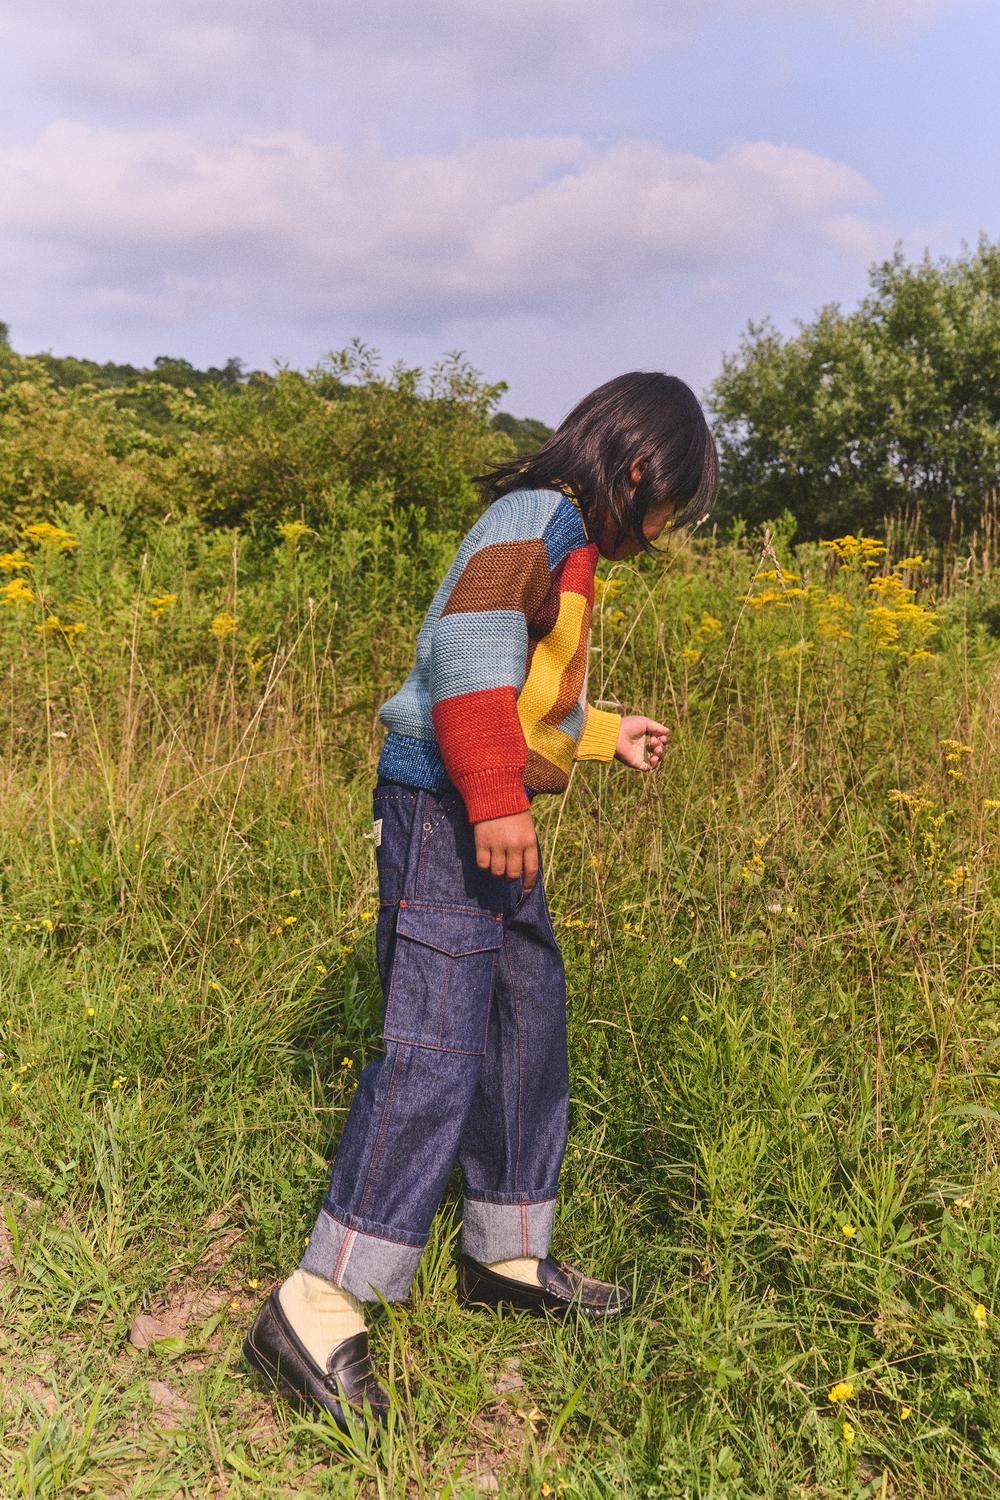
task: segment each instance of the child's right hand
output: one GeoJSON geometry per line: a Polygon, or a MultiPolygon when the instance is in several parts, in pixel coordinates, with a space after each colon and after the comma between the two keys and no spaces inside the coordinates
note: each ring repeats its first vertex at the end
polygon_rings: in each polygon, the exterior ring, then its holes
{"type": "Polygon", "coordinates": [[[473,825],[478,868],[513,879],[524,877],[524,894],[528,893],[536,883],[538,871],[538,849],[532,815],[528,810],[511,815],[477,822],[473,825]]]}

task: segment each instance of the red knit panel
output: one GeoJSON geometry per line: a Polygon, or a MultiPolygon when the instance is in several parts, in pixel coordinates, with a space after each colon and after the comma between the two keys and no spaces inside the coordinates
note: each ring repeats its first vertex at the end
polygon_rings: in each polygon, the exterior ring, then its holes
{"type": "Polygon", "coordinates": [[[579,593],[592,603],[594,591],[594,575],[599,554],[596,545],[590,544],[569,554],[565,561],[560,584],[562,592],[570,591],[579,593]]]}
{"type": "Polygon", "coordinates": [[[517,710],[517,691],[510,685],[452,696],[442,700],[431,709],[432,721],[438,745],[451,780],[490,768],[511,767],[522,772],[527,759],[527,747],[517,710]]]}

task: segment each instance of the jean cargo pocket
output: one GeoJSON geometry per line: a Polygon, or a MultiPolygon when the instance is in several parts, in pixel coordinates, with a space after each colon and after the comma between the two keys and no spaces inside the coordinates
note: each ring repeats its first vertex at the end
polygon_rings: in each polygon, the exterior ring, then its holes
{"type": "Polygon", "coordinates": [[[469,1054],[484,1054],[497,957],[503,941],[503,920],[489,910],[440,906],[429,903],[401,903],[396,920],[396,940],[383,1029],[386,1040],[469,1054]]]}

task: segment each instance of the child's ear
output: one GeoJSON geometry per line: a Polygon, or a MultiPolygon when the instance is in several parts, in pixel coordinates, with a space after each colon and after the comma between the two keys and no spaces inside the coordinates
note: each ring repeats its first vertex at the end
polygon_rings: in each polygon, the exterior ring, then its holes
{"type": "Polygon", "coordinates": [[[630,470],[630,479],[633,486],[637,486],[640,482],[645,465],[645,459],[638,459],[632,462],[630,470]]]}

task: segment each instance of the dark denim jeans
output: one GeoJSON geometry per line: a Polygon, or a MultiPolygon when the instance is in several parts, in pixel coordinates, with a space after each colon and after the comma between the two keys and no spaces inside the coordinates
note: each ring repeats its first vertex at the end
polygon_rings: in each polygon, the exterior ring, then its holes
{"type": "Polygon", "coordinates": [[[334,1162],[330,1186],[301,1262],[303,1268],[332,1280],[363,1300],[406,1297],[435,1213],[456,1157],[464,1177],[463,1249],[481,1262],[547,1254],[569,1116],[565,970],[546,904],[540,865],[535,887],[525,896],[522,882],[479,870],[473,832],[459,793],[451,787],[439,793],[378,778],[373,791],[373,812],[382,829],[376,852],[380,897],[375,946],[382,989],[385,1052],[363,1069],[334,1162]]]}

